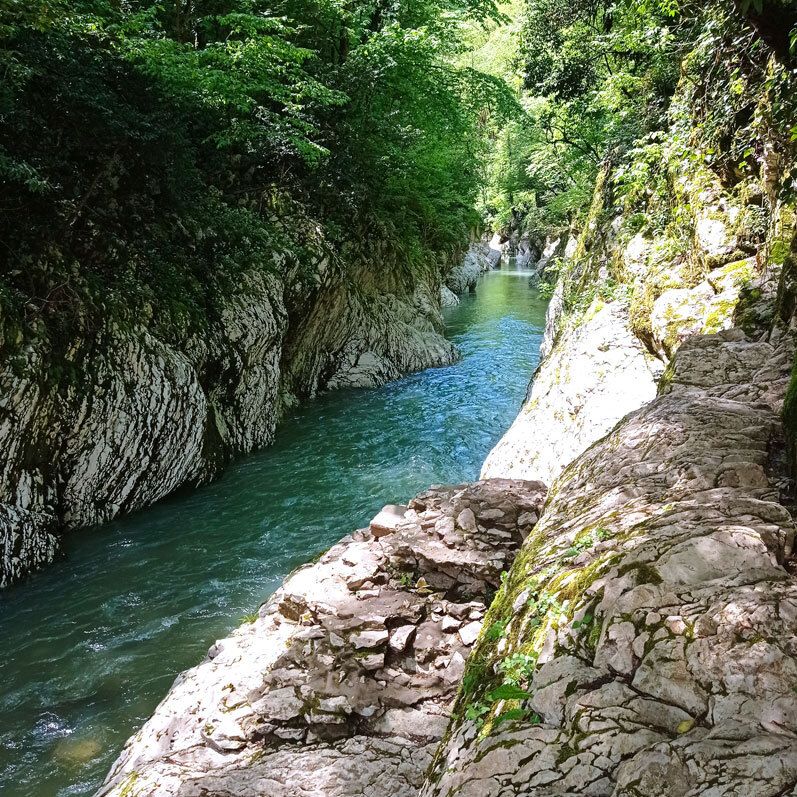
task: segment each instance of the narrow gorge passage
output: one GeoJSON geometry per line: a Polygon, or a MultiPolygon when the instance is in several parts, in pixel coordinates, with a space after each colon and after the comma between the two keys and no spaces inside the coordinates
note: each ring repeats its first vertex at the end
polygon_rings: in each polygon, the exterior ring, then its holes
{"type": "Polygon", "coordinates": [[[404,501],[431,483],[475,480],[484,457],[513,420],[538,359],[546,303],[532,285],[530,273],[505,268],[482,277],[477,294],[464,296],[460,305],[447,311],[447,334],[463,354],[457,365],[418,373],[376,390],[328,394],[284,421],[273,447],[232,467],[219,482],[194,493],[180,495],[126,519],[66,538],[67,559],[0,597],[0,633],[5,641],[2,663],[4,686],[0,698],[0,792],[6,797],[89,795],[99,784],[125,740],[147,719],[177,673],[199,661],[213,639],[224,635],[269,595],[289,572],[334,543],[356,525],[364,525],[385,502],[404,501]]]}

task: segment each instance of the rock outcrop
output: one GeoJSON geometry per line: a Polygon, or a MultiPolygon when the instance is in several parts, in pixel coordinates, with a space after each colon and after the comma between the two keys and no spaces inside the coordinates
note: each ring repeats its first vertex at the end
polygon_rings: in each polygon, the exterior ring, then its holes
{"type": "Polygon", "coordinates": [[[447,286],[443,285],[440,290],[441,294],[441,307],[451,307],[459,305],[460,301],[459,297],[447,286]]]}
{"type": "MultiPolygon", "coordinates": [[[[581,324],[570,329],[559,339],[557,352],[543,360],[531,384],[528,398],[510,429],[487,457],[481,473],[481,478],[534,478],[551,485],[566,465],[596,440],[608,433],[622,416],[652,399],[656,393],[656,378],[661,370],[628,328],[627,309],[619,301],[594,307],[581,324]]],[[[549,307],[548,325],[550,329],[557,305],[555,299],[549,307]]]]}
{"type": "Polygon", "coordinates": [[[0,523],[0,587],[19,580],[57,556],[62,531],[102,522],[151,504],[182,485],[198,485],[212,479],[233,457],[270,444],[283,409],[324,389],[377,385],[413,370],[451,363],[458,355],[442,334],[439,299],[440,276],[432,271],[409,282],[360,275],[358,289],[320,265],[314,279],[299,292],[295,274],[250,274],[235,293],[227,297],[204,331],[176,341],[156,336],[145,322],[125,326],[110,320],[100,329],[88,329],[61,353],[44,339],[0,362],[0,523]]]}
{"type": "Polygon", "coordinates": [[[474,291],[479,277],[485,272],[498,265],[501,257],[501,250],[495,248],[492,242],[480,241],[471,244],[463,260],[450,271],[445,279],[445,285],[451,293],[458,296],[470,291],[474,291]]]}
{"type": "Polygon", "coordinates": [[[555,265],[556,282],[549,305],[539,367],[518,418],[484,463],[481,478],[536,478],[551,484],[568,464],[613,428],[624,416],[654,398],[657,382],[681,344],[692,336],[719,332],[741,324],[748,332],[759,334],[770,327],[782,263],[766,259],[768,250],[781,235],[787,241],[792,211],[773,202],[771,240],[753,239],[743,220],[762,201],[761,190],[732,193],[709,169],[693,167],[674,143],[664,159],[674,189],[667,202],[683,205],[682,217],[665,228],[630,234],[626,212],[615,193],[613,165],[607,163],[598,180],[592,205],[578,236],[563,234],[547,241],[537,267],[543,276],[555,265]],[[688,233],[694,236],[688,246],[684,242],[688,233]]]}
{"type": "Polygon", "coordinates": [[[792,549],[794,522],[779,500],[780,474],[770,458],[783,433],[779,415],[793,358],[793,340],[775,334],[770,342],[750,340],[739,330],[689,339],[680,349],[662,395],[627,418],[563,472],[539,522],[487,616],[486,624],[500,633],[482,636],[470,660],[453,725],[422,796],[583,795],[625,797],[645,795],[778,795],[791,793],[797,783],[797,646],[797,584],[786,566],[792,549]]]}
{"type": "Polygon", "coordinates": [[[99,793],[104,797],[165,797],[169,795],[245,795],[349,797],[380,795],[415,797],[446,726],[450,707],[488,604],[524,538],[532,532],[546,494],[543,484],[497,480],[468,485],[434,488],[412,500],[408,507],[385,507],[369,527],[343,539],[314,564],[298,569],[260,610],[257,618],[211,648],[205,662],[181,675],[157,711],[127,745],[99,793]]]}

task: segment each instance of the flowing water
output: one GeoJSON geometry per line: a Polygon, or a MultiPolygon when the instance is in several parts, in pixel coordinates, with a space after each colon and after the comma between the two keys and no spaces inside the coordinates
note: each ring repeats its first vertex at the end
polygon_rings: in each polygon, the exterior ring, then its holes
{"type": "Polygon", "coordinates": [[[292,414],[281,426],[274,446],[233,465],[218,482],[195,492],[172,497],[147,510],[99,528],[68,535],[65,558],[24,585],[0,595],[0,793],[5,797],[61,797],[92,794],[127,738],[144,722],[180,671],[200,661],[209,645],[232,629],[279,585],[286,574],[370,519],[386,503],[403,502],[430,484],[474,480],[486,455],[514,418],[538,358],[545,308],[526,272],[507,270],[488,273],[480,281],[477,294],[464,297],[460,306],[446,310],[447,334],[464,355],[456,365],[415,374],[378,389],[340,392],[325,396],[292,414]]]}

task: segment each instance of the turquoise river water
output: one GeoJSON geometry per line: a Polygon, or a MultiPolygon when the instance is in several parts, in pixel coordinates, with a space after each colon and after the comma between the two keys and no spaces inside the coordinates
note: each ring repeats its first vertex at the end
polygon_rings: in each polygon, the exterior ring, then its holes
{"type": "Polygon", "coordinates": [[[458,364],[411,375],[381,388],[328,394],[291,415],[281,426],[273,447],[235,463],[218,482],[194,492],[179,494],[133,516],[67,537],[66,558],[21,586],[0,595],[0,793],[5,797],[63,797],[93,793],[127,738],[146,720],[180,671],[200,661],[210,644],[236,626],[244,615],[255,610],[290,571],[368,520],[386,503],[402,502],[431,484],[477,479],[482,461],[516,415],[538,358],[545,308],[527,273],[506,269],[484,275],[476,292],[446,312],[447,334],[463,354],[458,364]]]}

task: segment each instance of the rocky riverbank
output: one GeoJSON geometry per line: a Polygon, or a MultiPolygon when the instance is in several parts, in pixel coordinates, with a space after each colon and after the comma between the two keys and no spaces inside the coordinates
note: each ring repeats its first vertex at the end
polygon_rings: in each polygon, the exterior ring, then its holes
{"type": "MultiPolygon", "coordinates": [[[[704,85],[684,77],[673,96],[666,127],[601,165],[590,206],[575,228],[533,243],[519,228],[508,241],[515,256],[533,263],[552,291],[540,366],[516,422],[486,460],[479,484],[435,495],[437,510],[421,495],[401,520],[376,521],[370,532],[335,549],[316,568],[366,563],[366,581],[331,589],[321,569],[300,571],[284,588],[321,599],[362,589],[370,601],[399,588],[404,571],[412,606],[425,591],[440,592],[414,621],[400,613],[352,612],[355,640],[367,639],[360,654],[352,638],[326,627],[323,612],[297,597],[292,622],[310,621],[308,638],[273,626],[290,640],[284,667],[274,655],[246,668],[267,675],[266,694],[284,696],[290,707],[283,718],[257,709],[262,680],[229,706],[244,717],[213,744],[216,715],[232,660],[215,673],[210,659],[178,683],[152,720],[127,746],[101,795],[368,795],[372,797],[502,797],[583,795],[587,797],[779,797],[797,790],[797,584],[794,552],[793,471],[797,441],[797,370],[795,363],[797,236],[793,149],[770,123],[773,103],[768,82],[756,99],[755,123],[734,128],[734,139],[756,154],[754,168],[729,172],[716,158],[716,143],[704,129],[704,85]],[[456,685],[411,680],[433,660],[460,681],[449,721],[444,720],[456,685]],[[417,556],[430,539],[449,552],[444,582],[417,556]],[[472,566],[500,555],[490,574],[474,578],[472,566]],[[518,510],[516,493],[540,502],[542,511],[518,510]],[[393,636],[404,626],[413,639],[413,657],[405,656],[404,637],[393,636]],[[424,654],[425,624],[442,646],[424,654]],[[389,565],[374,579],[368,564],[374,555],[389,565]],[[461,552],[476,540],[477,558],[461,552]],[[461,578],[481,589],[462,592],[461,578]],[[184,746],[171,731],[187,729],[184,746]],[[349,673],[357,672],[364,699],[349,673]]],[[[290,604],[279,592],[258,622],[271,623],[290,604]]]]}
{"type": "Polygon", "coordinates": [[[523,540],[534,529],[546,492],[541,483],[496,480],[453,487],[436,487],[412,500],[408,507],[386,507],[367,528],[345,538],[314,563],[297,570],[249,623],[212,647],[205,662],[181,675],[151,719],[129,742],[99,793],[105,797],[272,794],[334,796],[389,794],[395,797],[415,797],[445,728],[469,651],[478,635],[487,606],[523,540]]]}
{"type": "Polygon", "coordinates": [[[0,587],[18,581],[58,555],[62,532],[99,523],[152,504],[181,486],[197,486],[215,477],[232,458],[270,444],[283,410],[326,389],[378,385],[411,371],[451,363],[458,354],[443,336],[439,297],[443,274],[434,269],[409,279],[387,274],[337,275],[320,259],[313,279],[302,280],[283,263],[284,273],[249,275],[232,295],[223,297],[223,307],[204,332],[178,340],[163,339],[150,331],[146,318],[133,327],[109,321],[102,329],[88,329],[59,354],[45,338],[0,362],[0,529],[0,587]]]}
{"type": "Polygon", "coordinates": [[[690,128],[694,86],[684,81],[673,104],[673,125],[658,151],[666,179],[635,206],[667,217],[665,226],[645,219],[640,233],[628,214],[635,207],[621,191],[624,170],[642,168],[644,149],[630,154],[624,164],[605,164],[589,211],[568,254],[543,266],[556,275],[540,366],[518,419],[485,462],[483,477],[541,478],[550,488],[541,519],[525,543],[485,618],[485,629],[471,654],[450,726],[421,793],[422,797],[553,795],[608,797],[785,795],[797,788],[796,628],[797,584],[794,579],[793,454],[795,446],[794,273],[797,251],[793,195],[777,188],[789,181],[789,161],[766,127],[756,130],[760,173],[736,182],[700,163],[700,128],[690,128]]]}
{"type": "Polygon", "coordinates": [[[475,291],[478,279],[482,274],[499,265],[502,255],[501,250],[494,240],[483,240],[472,243],[461,263],[454,267],[446,276],[445,283],[441,288],[441,299],[444,306],[450,306],[458,302],[458,296],[470,291],[475,291]]]}
{"type": "MultiPolygon", "coordinates": [[[[213,649],[207,661],[181,678],[147,725],[130,741],[100,793],[103,797],[166,795],[356,795],[424,797],[539,795],[781,795],[797,784],[796,591],[791,560],[795,526],[785,505],[792,491],[782,412],[795,353],[788,269],[781,262],[733,259],[743,233],[714,217],[712,242],[697,237],[693,257],[707,265],[693,288],[669,287],[652,300],[664,273],[672,286],[685,284],[684,260],[663,263],[651,254],[656,243],[600,235],[598,225],[586,227],[560,273],[548,315],[543,360],[518,419],[484,464],[485,482],[425,493],[405,508],[394,508],[287,581],[254,623],[213,649]],[[627,282],[606,292],[607,262],[624,264],[627,282]]],[[[791,213],[782,206],[761,254],[789,236],[791,213]]]]}
{"type": "Polygon", "coordinates": [[[797,584],[787,565],[794,539],[794,522],[780,501],[784,483],[783,461],[773,461],[772,452],[782,448],[781,409],[795,348],[789,335],[755,342],[738,330],[688,340],[678,354],[661,396],[630,415],[562,473],[486,622],[501,631],[493,639],[484,634],[472,656],[449,733],[422,796],[559,795],[776,795],[790,793],[797,779],[797,701],[793,689],[797,670],[797,584]],[[502,690],[511,683],[522,686],[504,700],[502,690]]]}

